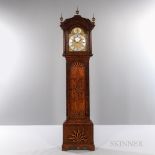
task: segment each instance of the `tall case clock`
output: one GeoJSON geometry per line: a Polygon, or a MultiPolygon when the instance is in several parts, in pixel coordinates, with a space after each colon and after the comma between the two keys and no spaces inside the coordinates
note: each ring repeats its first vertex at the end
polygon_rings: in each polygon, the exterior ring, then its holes
{"type": "Polygon", "coordinates": [[[93,133],[93,124],[90,119],[89,86],[89,60],[92,55],[92,45],[91,32],[95,25],[95,19],[93,16],[92,21],[88,19],[84,18],[79,15],[79,10],[77,9],[75,15],[71,18],[63,20],[61,15],[60,22],[60,26],[63,31],[63,55],[66,59],[66,116],[66,120],[63,125],[63,141],[62,150],[78,150],[82,149],[89,150],[95,150],[93,133]]]}

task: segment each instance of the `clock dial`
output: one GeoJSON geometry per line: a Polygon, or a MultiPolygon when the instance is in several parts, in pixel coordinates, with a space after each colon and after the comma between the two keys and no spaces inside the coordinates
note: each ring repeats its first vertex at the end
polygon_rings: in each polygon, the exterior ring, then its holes
{"type": "Polygon", "coordinates": [[[86,35],[82,29],[78,27],[77,27],[75,28],[71,31],[71,32],[69,36],[69,51],[86,51],[86,35]]]}

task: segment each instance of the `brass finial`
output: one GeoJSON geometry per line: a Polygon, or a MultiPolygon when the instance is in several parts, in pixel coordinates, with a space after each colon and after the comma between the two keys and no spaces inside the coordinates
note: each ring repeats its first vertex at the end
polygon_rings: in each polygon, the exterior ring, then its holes
{"type": "Polygon", "coordinates": [[[63,22],[63,19],[62,14],[61,12],[60,22],[63,22]]]}
{"type": "Polygon", "coordinates": [[[79,14],[79,10],[77,6],[76,14],[78,15],[79,14]]]}
{"type": "Polygon", "coordinates": [[[95,19],[94,14],[93,12],[92,22],[95,23],[95,19]]]}

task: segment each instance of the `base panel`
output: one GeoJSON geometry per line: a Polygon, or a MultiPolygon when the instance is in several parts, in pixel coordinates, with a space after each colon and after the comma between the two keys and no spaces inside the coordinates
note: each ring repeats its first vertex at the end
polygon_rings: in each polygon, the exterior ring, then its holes
{"type": "Polygon", "coordinates": [[[68,150],[89,150],[94,151],[95,149],[93,138],[93,123],[91,121],[83,122],[74,122],[66,121],[63,125],[63,142],[62,149],[63,151],[68,150]]]}

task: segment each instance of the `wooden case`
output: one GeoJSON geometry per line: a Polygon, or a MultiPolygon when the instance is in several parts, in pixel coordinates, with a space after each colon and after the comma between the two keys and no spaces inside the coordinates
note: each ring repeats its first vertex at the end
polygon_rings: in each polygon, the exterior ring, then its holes
{"type": "Polygon", "coordinates": [[[60,25],[63,30],[64,50],[63,55],[66,59],[66,116],[66,120],[63,125],[63,141],[62,150],[73,150],[78,149],[95,150],[93,134],[93,124],[90,118],[89,87],[89,60],[92,55],[92,49],[91,32],[95,25],[93,21],[92,23],[89,19],[84,18],[77,14],[71,18],[61,21],[60,25]],[[68,38],[70,31],[75,27],[79,27],[83,29],[87,34],[87,49],[86,51],[70,52],[68,46],[69,48],[69,38],[68,38]]]}

